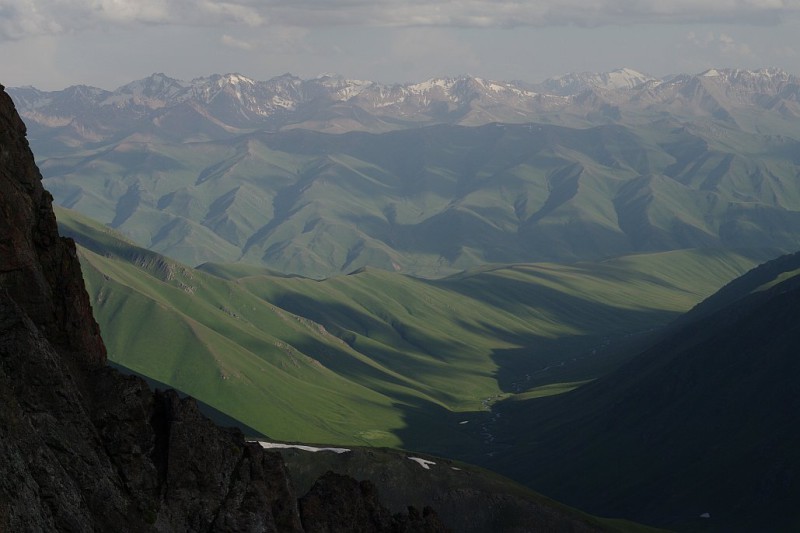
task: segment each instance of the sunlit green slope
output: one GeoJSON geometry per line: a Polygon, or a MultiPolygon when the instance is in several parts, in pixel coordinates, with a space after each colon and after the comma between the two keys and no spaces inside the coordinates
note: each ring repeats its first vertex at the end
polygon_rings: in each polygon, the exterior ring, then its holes
{"type": "Polygon", "coordinates": [[[467,450],[478,437],[458,423],[466,413],[483,410],[488,402],[558,381],[585,381],[602,375],[619,362],[592,357],[592,348],[608,340],[660,326],[754,264],[752,259],[721,251],[684,251],[626,257],[599,263],[518,265],[487,268],[438,281],[423,280],[371,268],[322,281],[271,274],[240,266],[209,265],[195,270],[126,242],[102,226],[67,210],[58,210],[63,232],[77,239],[88,290],[113,361],[196,396],[217,409],[272,437],[291,440],[467,450]],[[536,375],[537,370],[562,364],[562,372],[536,375]]]}

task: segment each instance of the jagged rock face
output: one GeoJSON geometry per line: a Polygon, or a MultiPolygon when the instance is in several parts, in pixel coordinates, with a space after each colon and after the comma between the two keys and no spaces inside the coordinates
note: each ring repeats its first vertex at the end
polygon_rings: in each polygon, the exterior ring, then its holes
{"type": "Polygon", "coordinates": [[[0,411],[0,459],[4,472],[0,479],[0,531],[51,531],[56,530],[91,531],[118,523],[129,523],[131,529],[142,525],[130,510],[122,482],[102,447],[100,437],[93,426],[86,404],[60,356],[18,305],[4,291],[0,299],[0,377],[3,399],[0,411]]]}
{"type": "Polygon", "coordinates": [[[15,110],[10,98],[0,85],[0,188],[2,195],[0,206],[0,287],[4,288],[58,350],[80,357],[80,363],[98,367],[106,363],[106,352],[85,291],[80,273],[80,268],[73,241],[59,238],[50,194],[42,188],[40,170],[35,166],[25,135],[25,127],[15,110]]]}
{"type": "Polygon", "coordinates": [[[259,446],[244,443],[239,431],[219,429],[201,415],[192,399],[180,399],[174,391],[152,393],[142,381],[105,367],[91,372],[90,381],[97,384],[94,398],[82,397],[56,352],[17,305],[7,296],[0,299],[0,383],[2,387],[0,459],[5,474],[0,477],[0,531],[56,530],[95,531],[302,531],[295,497],[279,455],[262,451],[259,446]]]}
{"type": "MultiPolygon", "coordinates": [[[[122,375],[105,365],[106,352],[88,301],[72,241],[59,237],[49,194],[42,188],[40,175],[27,144],[24,126],[0,85],[0,532],[11,531],[272,531],[303,532],[297,498],[280,455],[245,441],[239,430],[218,428],[200,413],[193,398],[181,399],[174,391],[152,392],[140,378],[122,375]]],[[[352,491],[336,495],[335,504],[345,508],[325,520],[342,531],[353,525],[361,531],[395,531],[397,522],[408,526],[402,531],[420,531],[436,517],[420,519],[417,512],[390,522],[368,522],[354,510],[367,508],[381,516],[387,515],[374,494],[352,491]]],[[[330,494],[317,499],[320,508],[331,509],[330,494]]]]}

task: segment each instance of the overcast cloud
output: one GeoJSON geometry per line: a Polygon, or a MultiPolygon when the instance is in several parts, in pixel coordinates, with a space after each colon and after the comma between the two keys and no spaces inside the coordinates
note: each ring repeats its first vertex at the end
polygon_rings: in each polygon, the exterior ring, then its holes
{"type": "Polygon", "coordinates": [[[4,39],[18,39],[33,35],[76,31],[108,24],[126,25],[147,24],[202,26],[243,24],[251,26],[286,25],[309,27],[333,25],[492,27],[571,25],[590,27],[610,24],[621,25],[643,23],[712,23],[773,24],[800,12],[800,0],[549,0],[527,1],[501,0],[416,0],[401,2],[394,0],[242,0],[235,1],[192,0],[0,0],[0,35],[4,39]]]}
{"type": "Polygon", "coordinates": [[[779,66],[797,73],[800,60],[795,42],[800,23],[800,0],[525,0],[245,0],[0,0],[0,81],[10,85],[31,84],[57,86],[62,83],[116,84],[159,70],[184,78],[234,70],[261,79],[289,71],[305,76],[325,71],[384,81],[410,81],[427,75],[468,73],[505,79],[520,78],[538,82],[544,76],[579,70],[606,70],[624,65],[658,74],[708,66],[779,66]],[[533,61],[532,50],[541,53],[533,61]]]}

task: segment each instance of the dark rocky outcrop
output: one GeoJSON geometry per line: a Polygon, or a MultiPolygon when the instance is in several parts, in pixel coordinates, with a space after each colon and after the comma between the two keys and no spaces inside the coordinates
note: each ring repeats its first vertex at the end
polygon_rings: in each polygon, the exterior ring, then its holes
{"type": "Polygon", "coordinates": [[[0,85],[0,531],[399,531],[439,531],[443,528],[430,510],[391,517],[370,485],[341,477],[327,476],[299,503],[280,456],[245,441],[239,430],[218,428],[200,413],[193,398],[181,398],[173,391],[151,391],[142,379],[121,374],[106,366],[106,352],[86,294],[73,241],[59,237],[49,195],[44,189],[25,137],[25,128],[0,85]]]}
{"type": "Polygon", "coordinates": [[[0,85],[0,191],[3,195],[0,209],[0,283],[45,336],[61,353],[69,356],[70,362],[77,362],[84,366],[97,367],[106,363],[106,354],[99,330],[91,312],[88,296],[84,288],[74,244],[70,240],[60,239],[52,207],[52,196],[41,186],[41,176],[33,160],[25,135],[25,126],[17,114],[10,99],[0,85]]]}
{"type": "Polygon", "coordinates": [[[399,533],[414,531],[423,531],[427,533],[441,532],[447,530],[430,507],[426,507],[421,514],[413,507],[409,507],[409,513],[392,515],[384,508],[379,500],[377,490],[372,482],[366,480],[359,482],[352,478],[329,471],[321,477],[299,502],[302,521],[308,533],[366,533],[370,531],[388,531],[399,533]]]}
{"type": "MultiPolygon", "coordinates": [[[[383,448],[353,448],[349,453],[335,454],[320,454],[297,449],[282,449],[281,453],[293,482],[299,491],[309,491],[299,504],[305,525],[315,522],[307,516],[312,506],[311,495],[319,492],[337,479],[325,473],[331,471],[347,478],[371,480],[362,491],[376,490],[380,495],[380,503],[394,513],[405,511],[410,504],[420,509],[430,504],[435,507],[437,517],[451,529],[460,533],[478,533],[493,532],[516,533],[546,532],[559,533],[596,533],[615,529],[606,522],[564,506],[496,474],[456,461],[424,454],[414,454],[415,458],[430,461],[427,469],[409,457],[408,452],[383,448]]],[[[425,519],[425,512],[407,515],[425,519]]],[[[341,481],[343,487],[353,486],[341,481]]]]}

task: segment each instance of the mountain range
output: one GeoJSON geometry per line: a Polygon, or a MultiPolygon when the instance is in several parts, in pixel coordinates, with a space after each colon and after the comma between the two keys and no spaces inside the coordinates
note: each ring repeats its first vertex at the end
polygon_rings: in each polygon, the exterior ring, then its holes
{"type": "Polygon", "coordinates": [[[238,262],[319,278],[370,266],[436,278],[487,263],[591,260],[625,254],[699,247],[769,247],[780,253],[794,251],[800,244],[800,185],[798,181],[798,79],[784,72],[767,68],[761,71],[715,70],[657,80],[629,70],[569,76],[533,87],[466,77],[390,87],[328,76],[306,81],[286,76],[258,83],[238,75],[213,76],[184,83],[158,74],[111,92],[82,86],[45,94],[30,87],[11,91],[25,118],[45,181],[58,204],[77,210],[120,231],[140,245],[194,266],[207,262],[238,262]]]}
{"type": "MultiPolygon", "coordinates": [[[[682,317],[677,315],[759,261],[800,248],[797,78],[780,71],[713,70],[659,80],[625,69],[612,73],[574,75],[536,85],[465,78],[386,87],[328,76],[306,82],[287,77],[260,83],[232,74],[182,83],[159,75],[112,93],[86,87],[48,94],[16,89],[46,180],[58,203],[81,212],[59,210],[63,230],[77,240],[89,294],[117,364],[187,391],[259,431],[290,439],[292,430],[318,440],[406,446],[473,461],[584,509],[687,531],[791,531],[797,528],[796,386],[798,255],[787,255],[745,274],[682,317]]],[[[345,473],[394,476],[380,466],[298,458],[285,454],[305,488],[331,464],[345,473]]]]}
{"type": "Polygon", "coordinates": [[[623,120],[656,118],[667,113],[678,116],[711,117],[730,122],[751,122],[754,114],[771,113],[790,120],[800,117],[800,87],[798,78],[778,69],[746,70],[712,69],[697,75],[675,75],[662,80],[625,68],[611,72],[571,74],[537,84],[486,80],[478,77],[436,78],[417,83],[384,85],[373,81],[351,80],[330,74],[306,81],[289,74],[258,82],[239,74],[214,75],[185,82],[158,73],[110,91],[88,86],[74,86],[61,91],[44,92],[31,87],[13,88],[9,91],[32,132],[39,136],[41,128],[56,130],[49,135],[54,142],[79,139],[86,143],[114,139],[144,128],[167,137],[180,136],[202,141],[255,129],[273,131],[290,126],[337,133],[349,131],[379,132],[439,123],[477,125],[494,122],[515,123],[539,122],[578,125],[613,123],[623,120]]]}

